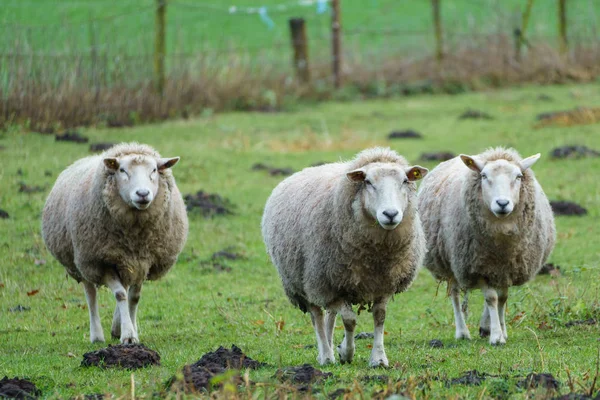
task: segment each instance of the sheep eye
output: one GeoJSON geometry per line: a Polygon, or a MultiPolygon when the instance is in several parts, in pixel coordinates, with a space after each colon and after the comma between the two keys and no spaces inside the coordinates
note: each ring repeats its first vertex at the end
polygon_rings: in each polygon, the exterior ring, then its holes
{"type": "Polygon", "coordinates": [[[372,185],[371,181],[369,180],[365,180],[365,182],[364,180],[365,184],[370,186],[371,185],[372,185]]]}
{"type": "Polygon", "coordinates": [[[483,174],[482,172],[481,177],[483,180],[487,179],[487,176],[484,172],[483,174]]]}
{"type": "Polygon", "coordinates": [[[403,182],[405,184],[407,184],[409,182],[408,178],[405,178],[403,182]]]}
{"type": "Polygon", "coordinates": [[[155,167],[152,172],[155,173],[157,170],[155,167]]]}
{"type": "Polygon", "coordinates": [[[519,180],[520,180],[524,177],[522,176],[524,175],[521,174],[517,175],[516,179],[519,180]]]}
{"type": "Polygon", "coordinates": [[[119,171],[123,173],[126,171],[122,168],[121,167],[119,171]]]}

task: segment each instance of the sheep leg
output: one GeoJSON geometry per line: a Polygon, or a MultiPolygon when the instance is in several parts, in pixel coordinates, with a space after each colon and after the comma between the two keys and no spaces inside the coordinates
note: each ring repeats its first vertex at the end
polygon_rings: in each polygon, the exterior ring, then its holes
{"type": "Polygon", "coordinates": [[[484,303],[482,315],[480,322],[479,333],[481,338],[489,337],[490,335],[490,317],[489,310],[487,306],[487,303],[484,299],[484,303]]]}
{"type": "Polygon", "coordinates": [[[104,276],[104,282],[110,289],[113,293],[117,302],[117,307],[120,313],[121,327],[121,331],[120,342],[123,344],[131,344],[138,343],[139,339],[133,326],[129,312],[127,290],[122,284],[114,271],[104,276]]]}
{"type": "Polygon", "coordinates": [[[354,336],[354,332],[357,322],[357,318],[350,304],[343,304],[340,309],[340,313],[345,329],[345,335],[343,341],[337,348],[341,363],[351,363],[355,352],[354,336]]]}
{"type": "Polygon", "coordinates": [[[142,285],[133,285],[129,288],[128,295],[128,301],[130,316],[136,333],[139,337],[139,331],[138,327],[136,313],[137,315],[137,308],[141,297],[141,293],[142,285]]]}
{"type": "Polygon", "coordinates": [[[386,308],[389,297],[385,297],[375,301],[372,308],[374,323],[374,337],[373,346],[369,362],[369,366],[374,367],[380,367],[378,366],[388,367],[389,363],[384,348],[384,325],[386,314],[386,308]]]}
{"type": "Polygon", "coordinates": [[[490,317],[490,336],[489,343],[493,345],[506,344],[501,326],[499,317],[498,306],[498,295],[497,290],[488,286],[484,286],[483,289],[484,296],[489,313],[490,317]]]}
{"type": "Polygon", "coordinates": [[[330,363],[335,363],[335,357],[332,348],[329,344],[325,330],[325,323],[323,310],[318,306],[313,305],[310,307],[311,319],[316,336],[319,354],[317,360],[321,366],[330,363]]]}
{"type": "Polygon", "coordinates": [[[120,338],[121,334],[121,322],[119,308],[117,304],[115,307],[111,329],[111,336],[114,338],[120,338]]]}
{"type": "Polygon", "coordinates": [[[334,331],[336,320],[337,314],[337,310],[333,309],[327,309],[325,320],[325,326],[327,338],[330,348],[333,349],[334,347],[334,331]]]}
{"type": "Polygon", "coordinates": [[[90,340],[92,343],[97,342],[104,342],[105,340],[101,323],[99,315],[99,311],[97,299],[97,290],[95,285],[91,283],[87,282],[83,282],[85,294],[89,312],[90,324],[90,340]]]}
{"type": "Polygon", "coordinates": [[[508,288],[503,288],[505,289],[498,290],[498,303],[499,319],[503,335],[505,342],[508,338],[507,331],[505,320],[505,316],[506,304],[508,296],[508,288]]]}
{"type": "Polygon", "coordinates": [[[455,338],[458,339],[471,339],[469,331],[465,321],[464,315],[461,307],[460,300],[460,290],[457,284],[453,282],[450,288],[450,296],[453,307],[455,319],[455,327],[456,325],[455,338]]]}

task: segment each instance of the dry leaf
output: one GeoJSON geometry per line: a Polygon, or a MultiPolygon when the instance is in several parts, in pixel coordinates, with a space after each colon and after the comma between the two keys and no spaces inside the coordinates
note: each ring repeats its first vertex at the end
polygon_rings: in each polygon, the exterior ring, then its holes
{"type": "Polygon", "coordinates": [[[366,347],[370,349],[374,346],[371,344],[367,344],[366,347]]]}
{"type": "Polygon", "coordinates": [[[0,288],[4,288],[5,286],[6,285],[2,282],[0,282],[0,288]]]}
{"type": "Polygon", "coordinates": [[[521,311],[515,315],[511,321],[511,324],[519,321],[525,317],[525,312],[523,311],[521,311]]]}
{"type": "Polygon", "coordinates": [[[264,326],[265,321],[263,320],[257,320],[253,321],[253,324],[262,326],[263,324],[264,326]]]}
{"type": "Polygon", "coordinates": [[[549,330],[553,327],[544,321],[538,325],[538,329],[541,330],[549,330]]]}
{"type": "Polygon", "coordinates": [[[277,321],[276,323],[277,331],[280,332],[282,331],[285,325],[285,321],[281,319],[282,320],[277,321]]]}
{"type": "Polygon", "coordinates": [[[487,353],[487,349],[485,347],[481,347],[479,353],[481,355],[483,355],[487,353]]]}
{"type": "Polygon", "coordinates": [[[37,292],[38,294],[40,290],[38,289],[34,289],[36,290],[33,290],[29,292],[27,292],[28,297],[29,296],[33,296],[37,294],[37,292]]]}

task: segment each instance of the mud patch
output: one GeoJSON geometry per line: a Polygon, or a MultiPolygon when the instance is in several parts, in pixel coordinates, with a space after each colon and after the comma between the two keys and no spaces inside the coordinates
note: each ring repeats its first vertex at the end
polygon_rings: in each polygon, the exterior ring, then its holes
{"type": "Polygon", "coordinates": [[[561,275],[561,268],[559,265],[555,265],[552,263],[548,263],[543,265],[543,266],[538,273],[538,275],[550,275],[555,277],[561,275]]]}
{"type": "Polygon", "coordinates": [[[374,333],[370,332],[360,332],[353,337],[356,339],[373,339],[374,337],[374,333]]]}
{"type": "Polygon", "coordinates": [[[77,132],[75,131],[67,131],[62,134],[59,134],[55,136],[55,140],[58,141],[66,141],[78,143],[86,143],[90,140],[87,137],[83,136],[77,132]]]}
{"type": "Polygon", "coordinates": [[[556,159],[573,158],[596,157],[600,157],[600,152],[581,145],[568,145],[555,148],[550,153],[551,157],[556,159]]]}
{"type": "Polygon", "coordinates": [[[94,143],[90,145],[89,150],[91,152],[101,152],[109,149],[116,145],[116,143],[102,142],[104,143],[94,143]]]}
{"type": "Polygon", "coordinates": [[[0,219],[7,219],[9,218],[9,214],[4,210],[0,209],[0,219]]]}
{"type": "Polygon", "coordinates": [[[323,372],[313,367],[309,364],[305,364],[301,366],[291,367],[287,367],[276,370],[275,377],[282,382],[289,381],[301,384],[311,384],[334,376],[329,372],[323,372]]]}
{"type": "Polygon", "coordinates": [[[0,398],[28,399],[32,399],[37,397],[41,395],[41,392],[33,383],[26,379],[16,378],[10,379],[6,376],[0,380],[0,398]]]}
{"type": "Polygon", "coordinates": [[[149,349],[142,344],[125,345],[110,345],[106,348],[84,354],[81,364],[82,367],[97,366],[101,368],[112,368],[114,367],[128,369],[134,369],[143,368],[152,365],[160,365],[160,356],[156,351],[149,349]]]}
{"type": "Polygon", "coordinates": [[[435,152],[433,153],[424,153],[420,156],[420,160],[423,161],[446,161],[451,159],[455,157],[455,154],[454,154],[450,152],[435,152]]]}
{"type": "Polygon", "coordinates": [[[537,128],[541,128],[549,126],[567,126],[584,125],[596,123],[600,121],[600,108],[593,108],[579,107],[572,110],[550,112],[538,114],[536,118],[539,122],[533,127],[537,128]]]}
{"type": "Polygon", "coordinates": [[[9,307],[9,312],[14,312],[12,313],[21,312],[29,311],[32,309],[29,307],[24,306],[20,305],[17,305],[17,306],[10,308],[9,307]]]}
{"type": "Polygon", "coordinates": [[[194,194],[188,194],[183,197],[186,204],[186,209],[191,212],[197,209],[206,219],[217,215],[232,215],[233,213],[232,209],[233,205],[228,199],[224,198],[217,194],[210,194],[201,190],[194,194]]]}
{"type": "Polygon", "coordinates": [[[395,139],[414,138],[419,139],[424,138],[422,134],[416,131],[409,129],[410,130],[398,131],[393,131],[388,135],[388,139],[395,139]]]}
{"type": "Polygon", "coordinates": [[[518,382],[517,386],[524,389],[545,388],[551,390],[558,390],[560,386],[560,382],[555,379],[552,374],[546,373],[537,374],[533,373],[529,373],[525,379],[518,382]]]}
{"type": "Polygon", "coordinates": [[[22,193],[37,193],[42,192],[46,189],[45,188],[40,186],[30,186],[24,183],[25,182],[20,182],[19,185],[19,192],[22,193]]]}
{"type": "Polygon", "coordinates": [[[571,327],[581,325],[595,325],[597,324],[597,320],[593,318],[588,318],[590,319],[582,320],[574,320],[570,321],[565,324],[565,327],[571,327]]]}
{"type": "Polygon", "coordinates": [[[570,216],[575,215],[579,216],[587,214],[587,209],[573,202],[565,201],[550,201],[551,208],[555,215],[561,215],[570,216]]]}
{"type": "Polygon", "coordinates": [[[478,386],[482,384],[489,375],[485,373],[480,372],[476,370],[472,370],[465,372],[462,376],[446,381],[446,386],[457,385],[467,385],[478,386]]]}
{"type": "Polygon", "coordinates": [[[213,269],[219,272],[232,272],[232,266],[227,265],[226,261],[233,261],[245,258],[240,254],[234,253],[232,247],[227,248],[222,250],[214,253],[213,254],[210,259],[206,260],[200,262],[200,265],[210,267],[211,271],[213,269]]]}
{"type": "Polygon", "coordinates": [[[340,398],[344,398],[344,395],[348,392],[347,389],[343,388],[339,388],[334,391],[330,393],[329,393],[327,397],[331,400],[332,400],[342,397],[340,398]]]}
{"type": "Polygon", "coordinates": [[[257,163],[253,165],[251,169],[254,171],[268,171],[269,175],[274,176],[287,176],[292,175],[295,171],[291,168],[287,167],[281,168],[275,167],[260,163],[257,163]]]}
{"type": "Polygon", "coordinates": [[[443,342],[441,340],[435,339],[433,339],[429,341],[429,346],[432,348],[443,348],[444,346],[443,342]]]}
{"type": "Polygon", "coordinates": [[[473,109],[469,109],[459,116],[460,121],[461,120],[468,119],[477,119],[490,120],[495,119],[490,115],[482,111],[473,109]]]}
{"type": "MultiPolygon", "coordinates": [[[[230,369],[237,370],[248,368],[251,369],[257,369],[268,365],[254,360],[243,353],[241,349],[233,344],[230,350],[221,346],[215,351],[204,354],[196,363],[184,366],[183,371],[184,378],[183,382],[179,382],[172,378],[170,386],[173,388],[178,386],[187,393],[196,392],[205,389],[209,389],[211,385],[211,379],[215,376],[222,374],[230,369]]],[[[242,381],[238,373],[231,377],[239,385],[242,381]]]]}

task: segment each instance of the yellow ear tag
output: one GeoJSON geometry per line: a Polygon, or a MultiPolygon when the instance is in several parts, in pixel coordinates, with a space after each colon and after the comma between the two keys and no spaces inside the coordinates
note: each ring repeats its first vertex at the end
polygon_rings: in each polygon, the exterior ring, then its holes
{"type": "Polygon", "coordinates": [[[415,179],[419,179],[421,174],[419,170],[418,169],[414,169],[412,172],[413,178],[415,179]]]}
{"type": "Polygon", "coordinates": [[[468,159],[467,164],[470,166],[474,165],[473,164],[473,160],[472,159],[468,159]]]}

